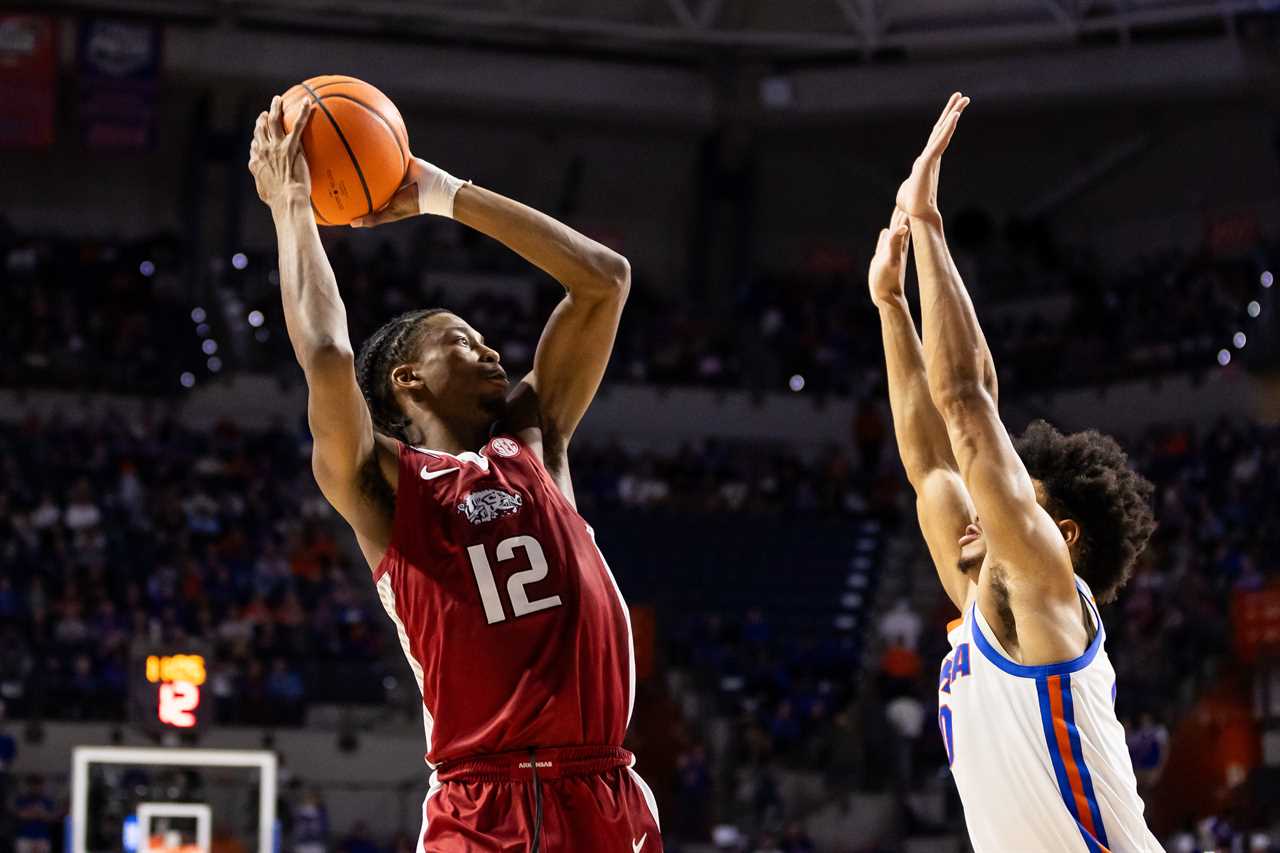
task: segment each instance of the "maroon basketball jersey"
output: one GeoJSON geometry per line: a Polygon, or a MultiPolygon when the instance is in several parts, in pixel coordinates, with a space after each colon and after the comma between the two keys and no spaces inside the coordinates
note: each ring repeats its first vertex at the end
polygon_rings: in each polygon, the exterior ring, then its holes
{"type": "Polygon", "coordinates": [[[422,693],[428,762],[433,765],[466,757],[528,748],[580,745],[621,746],[629,720],[634,696],[633,650],[629,616],[624,600],[586,522],[567,501],[533,451],[511,436],[493,437],[480,453],[451,454],[401,445],[393,539],[373,578],[422,693]]]}

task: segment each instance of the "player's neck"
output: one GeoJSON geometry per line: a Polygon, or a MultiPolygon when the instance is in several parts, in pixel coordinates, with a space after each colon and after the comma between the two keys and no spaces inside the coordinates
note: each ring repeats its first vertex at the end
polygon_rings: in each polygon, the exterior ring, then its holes
{"type": "Polygon", "coordinates": [[[489,424],[479,424],[475,422],[452,422],[431,414],[424,414],[415,419],[406,430],[409,442],[413,446],[442,451],[454,455],[468,451],[475,451],[484,446],[489,437],[489,424]]]}

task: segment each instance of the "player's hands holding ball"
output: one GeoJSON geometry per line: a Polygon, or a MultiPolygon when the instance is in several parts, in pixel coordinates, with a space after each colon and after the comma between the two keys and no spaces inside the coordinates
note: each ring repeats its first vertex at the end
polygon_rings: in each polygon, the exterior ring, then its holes
{"type": "Polygon", "coordinates": [[[922,153],[915,160],[910,174],[900,187],[896,199],[896,205],[913,218],[940,218],[937,195],[941,158],[953,136],[961,114],[971,101],[968,97],[958,92],[952,94],[934,127],[922,153]]]}
{"type": "Polygon", "coordinates": [[[910,236],[907,214],[900,208],[895,207],[888,228],[881,229],[876,249],[870,264],[868,278],[871,297],[876,306],[905,298],[905,281],[906,259],[910,236]]]}
{"type": "Polygon", "coordinates": [[[285,131],[283,98],[274,96],[269,109],[261,113],[257,120],[251,145],[248,167],[253,176],[259,197],[274,211],[278,206],[292,199],[310,200],[311,182],[306,157],[301,155],[303,133],[314,111],[314,106],[308,102],[303,104],[299,115],[290,132],[285,131]]]}
{"type": "Polygon", "coordinates": [[[459,188],[468,182],[458,179],[436,166],[418,157],[412,157],[409,163],[404,182],[385,206],[371,214],[352,220],[351,227],[370,227],[422,214],[431,214],[453,217],[454,198],[459,188]]]}

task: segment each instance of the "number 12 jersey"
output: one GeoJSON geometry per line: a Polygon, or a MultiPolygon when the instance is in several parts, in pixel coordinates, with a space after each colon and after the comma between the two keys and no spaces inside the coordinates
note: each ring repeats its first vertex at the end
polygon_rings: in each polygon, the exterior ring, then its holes
{"type": "Polygon", "coordinates": [[[627,607],[588,525],[564,497],[532,450],[512,436],[497,436],[478,453],[451,454],[401,445],[393,540],[373,574],[379,597],[391,620],[422,695],[428,762],[431,766],[463,758],[524,749],[580,745],[621,746],[631,714],[635,683],[632,638],[627,607]]]}

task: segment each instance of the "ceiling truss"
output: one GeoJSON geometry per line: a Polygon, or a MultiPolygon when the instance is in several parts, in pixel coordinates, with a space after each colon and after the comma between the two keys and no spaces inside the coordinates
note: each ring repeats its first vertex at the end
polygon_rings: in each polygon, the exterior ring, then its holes
{"type": "Polygon", "coordinates": [[[941,50],[1072,42],[1085,34],[1113,33],[1123,42],[1135,28],[1202,24],[1233,34],[1236,16],[1267,8],[1255,0],[991,0],[747,0],[523,0],[275,0],[67,0],[58,6],[280,23],[297,22],[315,26],[338,18],[364,30],[384,29],[514,45],[544,43],[651,55],[694,54],[710,49],[788,58],[843,52],[866,53],[886,48],[941,50]],[[782,9],[786,23],[777,23],[782,9]]]}

